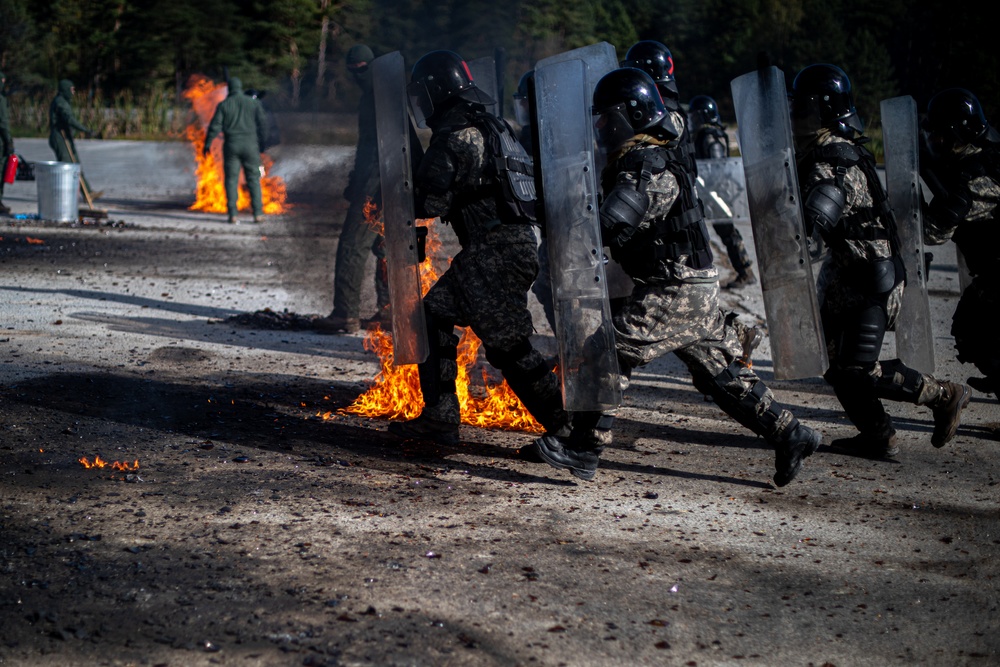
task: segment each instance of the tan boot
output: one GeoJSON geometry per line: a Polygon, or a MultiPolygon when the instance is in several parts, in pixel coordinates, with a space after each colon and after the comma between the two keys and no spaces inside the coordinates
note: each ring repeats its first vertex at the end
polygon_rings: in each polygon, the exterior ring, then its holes
{"type": "Polygon", "coordinates": [[[931,440],[932,444],[938,448],[942,447],[954,437],[960,424],[961,413],[968,405],[971,399],[971,390],[969,386],[948,381],[939,382],[943,390],[940,398],[931,406],[933,412],[935,425],[931,440]]]}

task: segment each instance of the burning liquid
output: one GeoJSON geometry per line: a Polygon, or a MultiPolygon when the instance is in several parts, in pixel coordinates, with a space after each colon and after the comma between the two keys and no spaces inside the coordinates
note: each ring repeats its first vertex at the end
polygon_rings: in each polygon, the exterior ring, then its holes
{"type": "Polygon", "coordinates": [[[112,470],[129,472],[134,471],[139,469],[139,461],[136,460],[132,463],[115,461],[111,463],[105,462],[98,454],[91,463],[85,456],[78,460],[86,469],[110,467],[112,470]]]}
{"type": "MultiPolygon", "coordinates": [[[[458,367],[456,386],[461,412],[462,423],[480,427],[539,432],[545,431],[518,399],[505,381],[491,383],[487,369],[482,370],[483,387],[470,390],[470,371],[474,368],[481,342],[470,328],[462,328],[457,357],[458,367]]],[[[395,420],[408,420],[419,416],[424,404],[419,382],[418,371],[416,365],[393,366],[392,334],[376,327],[368,332],[364,344],[365,348],[376,353],[380,361],[380,370],[374,379],[372,386],[349,406],[343,409],[344,413],[395,420]]],[[[425,246],[427,259],[419,266],[422,291],[425,295],[438,277],[433,264],[434,257],[440,253],[442,244],[431,220],[420,220],[418,224],[426,225],[429,230],[425,246]]],[[[375,229],[382,231],[377,209],[373,204],[365,207],[366,219],[375,229]]],[[[328,413],[319,416],[328,417],[328,413]]]]}
{"type": "MultiPolygon", "coordinates": [[[[227,96],[228,88],[225,84],[217,84],[202,75],[192,75],[182,96],[191,103],[195,118],[185,129],[184,136],[191,144],[196,162],[195,174],[197,178],[196,200],[189,210],[217,213],[227,213],[223,170],[222,141],[215,141],[209,154],[203,155],[204,140],[207,128],[218,104],[227,96]]],[[[260,155],[265,174],[261,181],[263,209],[265,214],[280,214],[288,209],[285,184],[282,178],[268,175],[274,162],[265,154],[260,155]]],[[[250,211],[250,197],[241,171],[237,206],[240,211],[250,211]]]]}

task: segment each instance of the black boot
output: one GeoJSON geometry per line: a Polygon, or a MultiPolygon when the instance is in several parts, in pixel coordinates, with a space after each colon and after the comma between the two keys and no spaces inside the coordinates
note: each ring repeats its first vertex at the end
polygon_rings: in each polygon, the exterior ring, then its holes
{"type": "Polygon", "coordinates": [[[837,439],[831,442],[831,449],[837,452],[852,456],[874,459],[883,459],[892,458],[899,454],[900,451],[894,429],[889,435],[883,435],[860,433],[852,437],[837,439]]]}
{"type": "Polygon", "coordinates": [[[813,429],[800,423],[794,417],[792,422],[784,429],[775,444],[776,451],[775,464],[776,471],[773,477],[774,484],[779,487],[783,487],[792,481],[801,469],[802,461],[816,451],[821,441],[821,435],[813,429]]]}
{"type": "Polygon", "coordinates": [[[573,449],[570,438],[552,434],[547,434],[536,440],[534,444],[537,452],[541,459],[555,468],[568,470],[574,476],[585,481],[591,480],[595,477],[599,462],[599,457],[603,447],[593,449],[581,450],[573,449]]]}

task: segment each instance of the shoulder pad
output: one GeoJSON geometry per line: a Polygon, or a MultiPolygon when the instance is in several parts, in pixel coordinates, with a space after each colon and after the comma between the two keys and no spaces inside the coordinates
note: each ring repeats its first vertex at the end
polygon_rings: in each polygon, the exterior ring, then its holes
{"type": "Polygon", "coordinates": [[[862,157],[861,149],[851,143],[838,141],[833,143],[820,146],[817,151],[821,159],[837,166],[851,167],[861,161],[862,157]]]}
{"type": "Polygon", "coordinates": [[[667,156],[664,148],[657,146],[649,146],[628,152],[624,157],[624,163],[627,170],[637,170],[641,168],[644,163],[648,162],[650,171],[654,174],[659,174],[666,170],[667,160],[667,156]]]}

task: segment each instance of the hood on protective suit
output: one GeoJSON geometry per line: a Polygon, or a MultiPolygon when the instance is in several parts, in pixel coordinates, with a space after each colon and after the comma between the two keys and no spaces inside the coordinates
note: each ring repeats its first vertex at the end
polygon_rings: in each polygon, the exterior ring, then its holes
{"type": "Polygon", "coordinates": [[[238,94],[243,95],[243,89],[242,82],[240,78],[234,76],[229,78],[228,85],[228,96],[230,96],[238,94]]]}
{"type": "Polygon", "coordinates": [[[58,87],[58,95],[68,100],[71,100],[74,86],[74,84],[69,80],[64,79],[59,82],[58,87]]]}

